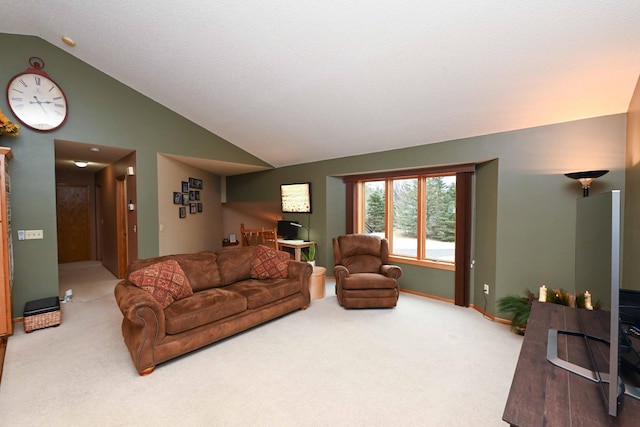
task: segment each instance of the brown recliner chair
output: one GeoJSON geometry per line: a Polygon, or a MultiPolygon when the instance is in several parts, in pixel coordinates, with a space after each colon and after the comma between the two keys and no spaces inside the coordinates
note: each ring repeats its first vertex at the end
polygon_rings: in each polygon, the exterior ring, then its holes
{"type": "Polygon", "coordinates": [[[399,296],[399,281],[402,271],[400,267],[388,264],[389,258],[389,247],[387,239],[368,234],[350,234],[333,238],[334,264],[334,274],[336,282],[336,292],[339,304],[346,308],[372,308],[395,307],[399,296]]]}

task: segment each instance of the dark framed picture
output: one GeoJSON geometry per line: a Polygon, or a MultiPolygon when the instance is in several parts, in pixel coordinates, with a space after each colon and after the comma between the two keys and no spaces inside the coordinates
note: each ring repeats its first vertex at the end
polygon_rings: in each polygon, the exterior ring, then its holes
{"type": "Polygon", "coordinates": [[[186,207],[180,207],[179,210],[179,218],[186,218],[186,207]]]}
{"type": "Polygon", "coordinates": [[[198,213],[202,213],[203,211],[203,204],[201,203],[197,203],[197,209],[198,213]]]}
{"type": "Polygon", "coordinates": [[[193,191],[189,191],[189,200],[191,201],[195,201],[196,199],[196,195],[197,191],[191,190],[193,191]]]}
{"type": "Polygon", "coordinates": [[[197,205],[195,203],[191,203],[193,204],[190,204],[190,213],[193,214],[197,213],[197,205]]]}
{"type": "Polygon", "coordinates": [[[185,181],[182,181],[182,193],[187,193],[189,190],[189,182],[185,181]]]}
{"type": "Polygon", "coordinates": [[[173,203],[176,204],[182,204],[183,196],[181,192],[174,192],[173,195],[173,203]]]}
{"type": "Polygon", "coordinates": [[[200,201],[200,193],[202,192],[198,191],[195,191],[195,199],[196,201],[200,201]]]}
{"type": "Polygon", "coordinates": [[[200,179],[190,177],[189,180],[189,188],[198,189],[200,190],[203,189],[203,181],[200,179]]]}
{"type": "Polygon", "coordinates": [[[182,205],[184,206],[188,206],[190,201],[189,200],[189,193],[183,193],[182,196],[182,205]]]}

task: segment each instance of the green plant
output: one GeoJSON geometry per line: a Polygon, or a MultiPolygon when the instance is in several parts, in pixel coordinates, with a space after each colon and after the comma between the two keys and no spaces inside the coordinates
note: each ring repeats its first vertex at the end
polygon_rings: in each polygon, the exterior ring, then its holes
{"type": "MultiPolygon", "coordinates": [[[[496,307],[498,312],[507,313],[513,315],[511,324],[512,328],[515,332],[523,334],[530,314],[532,301],[539,298],[528,289],[525,289],[525,296],[508,295],[497,300],[496,307]]],[[[579,293],[574,296],[570,294],[562,289],[548,289],[546,293],[546,298],[544,302],[557,304],[572,307],[585,308],[585,294],[579,293]]],[[[599,307],[593,307],[599,310],[599,307]]]]}
{"type": "Polygon", "coordinates": [[[302,251],[301,255],[304,261],[309,262],[314,261],[315,259],[316,249],[315,244],[314,244],[309,247],[308,252],[306,252],[302,251]]]}
{"type": "Polygon", "coordinates": [[[511,327],[515,332],[522,333],[526,327],[527,322],[530,314],[532,302],[537,297],[529,289],[525,289],[525,296],[512,295],[508,295],[497,300],[496,308],[499,312],[512,314],[511,327]]]}

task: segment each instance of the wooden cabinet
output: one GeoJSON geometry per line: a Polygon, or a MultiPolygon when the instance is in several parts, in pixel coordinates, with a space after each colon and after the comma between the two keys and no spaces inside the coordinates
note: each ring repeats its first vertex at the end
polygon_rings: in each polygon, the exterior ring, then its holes
{"type": "Polygon", "coordinates": [[[12,157],[11,148],[0,147],[0,336],[12,335],[13,330],[11,304],[11,292],[13,269],[11,230],[10,179],[9,177],[8,162],[12,157]]]}

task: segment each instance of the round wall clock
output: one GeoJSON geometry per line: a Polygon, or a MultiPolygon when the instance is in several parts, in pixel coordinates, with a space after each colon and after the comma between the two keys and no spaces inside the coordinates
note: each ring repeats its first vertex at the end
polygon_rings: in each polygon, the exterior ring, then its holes
{"type": "Polygon", "coordinates": [[[28,60],[32,67],[11,78],[7,86],[7,99],[9,107],[16,118],[26,126],[37,131],[54,131],[64,124],[68,113],[67,99],[61,88],[42,70],[44,63],[40,58],[32,57],[28,60]]]}

